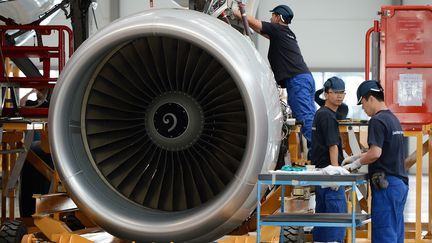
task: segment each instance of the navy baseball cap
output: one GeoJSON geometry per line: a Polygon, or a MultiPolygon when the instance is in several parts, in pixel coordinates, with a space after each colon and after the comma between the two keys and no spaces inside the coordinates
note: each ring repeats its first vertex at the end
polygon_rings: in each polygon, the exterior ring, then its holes
{"type": "Polygon", "coordinates": [[[286,5],[278,5],[273,9],[269,11],[277,14],[281,16],[282,16],[282,20],[286,23],[290,23],[294,16],[294,14],[291,8],[286,5]]]}
{"type": "Polygon", "coordinates": [[[360,105],[363,97],[371,91],[379,92],[383,92],[383,89],[379,82],[375,80],[368,80],[361,83],[357,90],[357,98],[358,100],[357,105],[360,105]]]}
{"type": "Polygon", "coordinates": [[[337,77],[331,77],[324,83],[324,87],[326,90],[331,89],[336,92],[341,91],[345,91],[345,85],[343,80],[337,77]]]}

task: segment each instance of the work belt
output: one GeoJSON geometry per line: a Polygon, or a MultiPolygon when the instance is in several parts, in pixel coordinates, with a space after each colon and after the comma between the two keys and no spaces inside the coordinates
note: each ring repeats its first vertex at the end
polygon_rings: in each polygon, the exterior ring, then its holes
{"type": "Polygon", "coordinates": [[[371,180],[371,184],[374,188],[379,189],[385,189],[387,188],[389,184],[386,178],[386,176],[384,172],[377,172],[373,174],[372,175],[371,180]]]}

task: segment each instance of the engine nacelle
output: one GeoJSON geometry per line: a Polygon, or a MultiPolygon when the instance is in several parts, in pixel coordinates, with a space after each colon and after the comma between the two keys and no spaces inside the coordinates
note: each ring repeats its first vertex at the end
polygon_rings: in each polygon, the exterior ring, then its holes
{"type": "Polygon", "coordinates": [[[256,204],[256,183],[258,174],[275,166],[281,138],[282,117],[278,93],[271,70],[248,39],[224,22],[198,12],[179,9],[166,9],[149,11],[118,20],[101,30],[82,44],[66,65],[55,88],[49,113],[51,151],[62,182],[79,208],[109,233],[124,239],[146,242],[209,242],[229,233],[250,215],[256,204]]]}

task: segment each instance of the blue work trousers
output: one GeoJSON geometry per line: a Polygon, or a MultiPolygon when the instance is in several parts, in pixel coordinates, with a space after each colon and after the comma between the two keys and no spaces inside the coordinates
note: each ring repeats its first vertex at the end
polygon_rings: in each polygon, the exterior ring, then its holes
{"type": "MultiPolygon", "coordinates": [[[[312,125],[314,117],[316,111],[316,107],[314,101],[315,86],[315,82],[311,73],[306,73],[302,74],[299,74],[288,79],[284,81],[288,96],[288,103],[292,111],[293,116],[296,120],[304,122],[301,130],[307,141],[307,146],[309,151],[311,151],[312,129],[312,125]]],[[[310,159],[310,152],[308,155],[308,159],[310,159]]]]}
{"type": "Polygon", "coordinates": [[[389,181],[389,186],[385,189],[379,189],[372,186],[372,205],[371,209],[372,223],[372,243],[404,243],[404,220],[403,213],[406,202],[408,191],[408,185],[399,178],[394,176],[386,176],[388,183],[389,181]]]}
{"type": "MultiPolygon", "coordinates": [[[[320,186],[316,186],[315,193],[315,199],[316,203],[315,212],[318,213],[347,213],[347,208],[345,194],[345,187],[340,185],[339,190],[335,191],[330,188],[321,188],[320,186]]],[[[323,242],[344,242],[346,227],[314,227],[312,233],[314,241],[323,242]]]]}

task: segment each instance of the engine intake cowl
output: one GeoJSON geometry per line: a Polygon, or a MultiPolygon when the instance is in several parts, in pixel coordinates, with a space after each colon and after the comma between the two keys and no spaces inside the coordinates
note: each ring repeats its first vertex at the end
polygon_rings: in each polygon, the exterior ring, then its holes
{"type": "Polygon", "coordinates": [[[217,19],[194,11],[177,9],[148,11],[116,21],[103,29],[83,43],[66,65],[55,88],[49,113],[51,151],[62,181],[75,203],[100,226],[110,233],[120,238],[145,242],[210,242],[231,231],[250,215],[256,204],[256,183],[258,174],[274,167],[281,137],[281,118],[278,94],[272,72],[247,38],[228,25],[217,19]]]}

